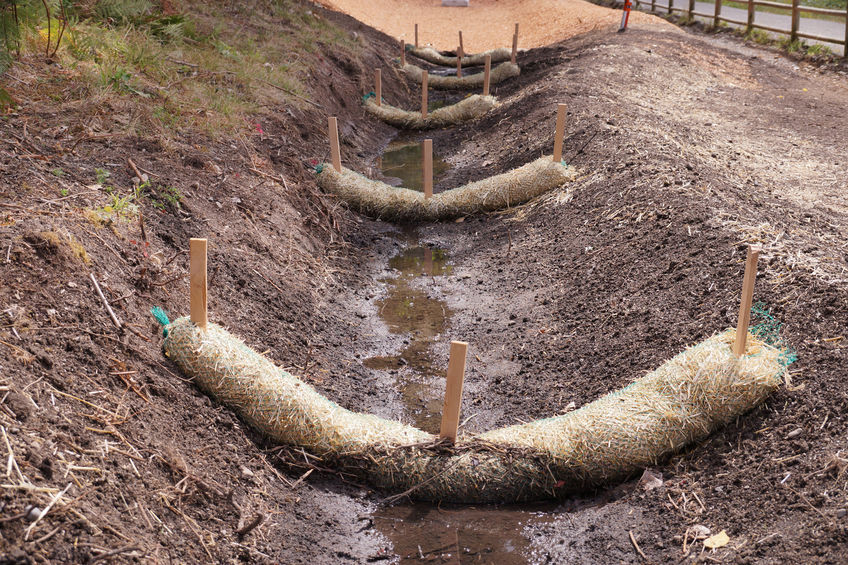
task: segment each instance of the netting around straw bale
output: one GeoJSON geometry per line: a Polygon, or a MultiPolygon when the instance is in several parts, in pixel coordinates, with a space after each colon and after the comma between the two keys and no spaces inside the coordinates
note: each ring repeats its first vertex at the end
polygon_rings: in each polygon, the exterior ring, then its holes
{"type": "MultiPolygon", "coordinates": [[[[457,62],[457,56],[445,55],[431,47],[417,47],[407,46],[407,51],[416,57],[434,64],[446,66],[456,66],[457,62]]],[[[462,67],[484,65],[486,55],[490,55],[492,64],[511,60],[511,50],[506,48],[499,48],[475,54],[467,54],[462,57],[462,67]]]]}
{"type": "MultiPolygon", "coordinates": [[[[475,88],[482,88],[484,81],[484,72],[472,74],[467,74],[462,77],[452,76],[444,76],[428,73],[428,86],[435,89],[448,90],[465,90],[475,88]]],[[[520,74],[519,66],[510,62],[504,62],[491,69],[490,76],[490,85],[495,85],[509,78],[515,77],[520,74]]],[[[419,67],[408,63],[403,66],[403,70],[409,78],[419,83],[422,81],[423,70],[419,67]]]]}
{"type": "Polygon", "coordinates": [[[329,163],[319,166],[318,184],[324,190],[335,194],[354,209],[368,216],[391,221],[408,222],[435,221],[446,220],[476,213],[505,209],[525,202],[538,195],[573,181],[577,175],[576,169],[563,163],[555,163],[549,155],[526,164],[516,169],[456,188],[438,193],[426,200],[422,192],[402,187],[394,187],[382,182],[370,179],[344,167],[338,173],[329,163]]]}
{"type": "Polygon", "coordinates": [[[567,414],[460,439],[450,448],[433,436],[409,425],[347,410],[319,394],[314,388],[281,369],[214,323],[201,331],[186,317],[165,326],[165,354],[203,390],[239,414],[245,421],[275,441],[308,450],[341,469],[356,473],[376,486],[421,499],[471,503],[522,501],[558,497],[628,476],[701,439],[756,405],[780,385],[785,368],[782,350],[750,336],[746,355],[737,359],[730,350],[736,333],[731,329],[686,350],[651,373],[628,386],[567,414]]]}
{"type": "Polygon", "coordinates": [[[364,106],[366,110],[383,121],[398,128],[411,129],[427,129],[440,128],[453,125],[479,117],[486,113],[497,105],[497,99],[492,96],[472,95],[454,104],[440,108],[428,113],[426,117],[422,117],[421,111],[408,111],[390,105],[384,102],[378,107],[374,93],[369,93],[364,100],[364,106]]]}

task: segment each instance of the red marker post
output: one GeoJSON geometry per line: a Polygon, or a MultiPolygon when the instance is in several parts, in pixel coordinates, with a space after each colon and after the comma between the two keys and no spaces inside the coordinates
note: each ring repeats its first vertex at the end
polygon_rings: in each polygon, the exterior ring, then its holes
{"type": "Polygon", "coordinates": [[[620,28],[617,32],[623,32],[626,30],[632,5],[631,0],[625,0],[620,28]]]}

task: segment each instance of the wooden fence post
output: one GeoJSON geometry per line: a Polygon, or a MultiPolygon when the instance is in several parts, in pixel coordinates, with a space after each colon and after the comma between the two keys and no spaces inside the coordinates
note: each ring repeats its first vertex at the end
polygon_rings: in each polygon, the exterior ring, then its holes
{"type": "Polygon", "coordinates": [[[419,48],[418,28],[418,23],[414,24],[414,44],[415,48],[419,48]]]}
{"type": "Polygon", "coordinates": [[[461,46],[458,46],[456,51],[457,55],[456,60],[457,58],[457,78],[462,78],[462,61],[463,51],[461,46]]]}
{"type": "Polygon", "coordinates": [[[799,0],[792,0],[792,14],[791,25],[790,40],[793,42],[798,39],[798,32],[800,20],[799,0]]]}
{"type": "Polygon", "coordinates": [[[758,259],[760,252],[760,246],[749,246],[747,256],[739,314],[736,337],[733,352],[737,357],[744,355],[746,348],[746,343],[750,318],[754,285],[756,277],[758,259]]]}
{"type": "Polygon", "coordinates": [[[200,330],[205,330],[208,322],[207,303],[207,239],[190,238],[190,319],[200,330]]]}
{"type": "Polygon", "coordinates": [[[490,83],[491,61],[491,55],[485,55],[484,78],[483,95],[487,97],[490,93],[490,83]]]}
{"type": "Polygon", "coordinates": [[[422,89],[421,110],[422,118],[426,118],[428,114],[428,71],[422,71],[422,83],[421,87],[422,89]]]}
{"type": "Polygon", "coordinates": [[[423,173],[424,177],[423,181],[424,195],[425,199],[430,199],[433,195],[433,160],[432,139],[425,139],[423,142],[423,173]]]}
{"type": "Polygon", "coordinates": [[[459,45],[460,49],[464,52],[464,48],[462,32],[460,29],[459,34],[459,45]]]}
{"type": "Polygon", "coordinates": [[[844,48],[843,53],[843,58],[848,59],[848,5],[846,5],[845,24],[845,41],[843,45],[844,48]]]}
{"type": "Polygon", "coordinates": [[[691,21],[694,17],[695,4],[695,0],[689,0],[688,11],[688,17],[691,21]]]}
{"type": "Polygon", "coordinates": [[[754,22],[755,16],[755,9],[754,0],[748,0],[747,13],[747,18],[746,33],[750,34],[753,29],[754,22]]]}
{"type": "Polygon", "coordinates": [[[651,0],[651,11],[653,14],[656,10],[656,0],[651,0]]]}
{"type": "Polygon", "coordinates": [[[403,67],[406,65],[405,50],[405,42],[402,38],[400,41],[401,54],[400,57],[401,67],[403,67]]]}
{"type": "Polygon", "coordinates": [[[440,432],[440,437],[446,439],[453,443],[456,439],[458,430],[464,376],[468,343],[452,340],[451,344],[449,362],[447,371],[446,386],[440,432]]]}
{"type": "Polygon", "coordinates": [[[513,35],[512,47],[511,56],[511,63],[514,64],[516,63],[517,55],[517,45],[518,37],[516,33],[515,35],[513,35]]]}
{"type": "Polygon", "coordinates": [[[382,95],[381,74],[381,69],[376,69],[375,74],[375,86],[376,104],[378,107],[381,106],[382,95]]]}
{"type": "Polygon", "coordinates": [[[720,17],[722,5],[722,0],[715,0],[715,5],[714,16],[713,27],[716,28],[719,26],[720,21],[720,17]]]}
{"type": "Polygon", "coordinates": [[[668,0],[668,3],[667,14],[671,15],[673,11],[672,9],[673,7],[673,0],[668,0]]]}
{"type": "Polygon", "coordinates": [[[561,103],[557,105],[557,113],[554,145],[553,162],[560,163],[562,159],[563,139],[566,114],[566,104],[561,103]]]}
{"type": "Polygon", "coordinates": [[[329,117],[328,120],[329,130],[328,134],[330,139],[331,153],[331,160],[333,168],[338,172],[341,172],[340,145],[339,141],[337,117],[329,117]]]}

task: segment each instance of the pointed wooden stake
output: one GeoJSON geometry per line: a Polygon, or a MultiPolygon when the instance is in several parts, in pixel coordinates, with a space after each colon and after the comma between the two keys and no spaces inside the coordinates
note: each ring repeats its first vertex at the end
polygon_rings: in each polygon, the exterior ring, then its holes
{"type": "Polygon", "coordinates": [[[557,115],[556,124],[554,145],[553,162],[560,163],[562,159],[563,140],[566,114],[566,104],[561,103],[557,105],[557,115]]]}
{"type": "Polygon", "coordinates": [[[341,167],[340,148],[338,130],[338,123],[336,117],[328,117],[330,145],[331,147],[331,159],[333,168],[338,172],[341,172],[341,167]]]}
{"type": "Polygon", "coordinates": [[[426,118],[428,114],[428,71],[424,70],[422,74],[422,95],[421,110],[422,118],[426,118]]]}
{"type": "Polygon", "coordinates": [[[511,62],[514,64],[516,63],[517,53],[518,35],[519,25],[517,22],[515,25],[515,29],[513,37],[511,58],[511,62]]]}
{"type": "Polygon", "coordinates": [[[457,77],[460,78],[462,77],[462,58],[463,54],[462,47],[460,46],[456,48],[457,56],[457,77]]]}
{"type": "Polygon", "coordinates": [[[424,195],[425,199],[431,198],[433,195],[433,150],[432,139],[425,139],[423,142],[423,181],[424,195]]]}
{"type": "Polygon", "coordinates": [[[208,322],[207,305],[207,239],[190,238],[190,319],[200,330],[205,330],[208,322]]]}
{"type": "Polygon", "coordinates": [[[414,44],[415,48],[419,48],[418,29],[418,25],[416,22],[414,25],[414,44]]]}
{"type": "Polygon", "coordinates": [[[402,68],[406,65],[405,50],[405,42],[402,38],[400,41],[400,46],[401,52],[400,56],[401,68],[402,68]]]}
{"type": "Polygon", "coordinates": [[[758,259],[761,249],[759,246],[749,246],[747,254],[746,264],[743,282],[742,294],[735,342],[733,352],[738,358],[745,354],[746,344],[750,319],[753,294],[757,268],[758,259]]]}
{"type": "Polygon", "coordinates": [[[445,393],[440,432],[440,437],[455,443],[457,437],[463,384],[468,344],[466,342],[452,341],[450,351],[449,363],[447,371],[446,389],[445,393]]]}
{"type": "Polygon", "coordinates": [[[375,88],[376,104],[378,107],[382,105],[382,94],[381,73],[381,69],[375,69],[375,88]]]}
{"type": "Polygon", "coordinates": [[[490,83],[491,61],[491,55],[486,55],[485,58],[484,74],[484,78],[483,95],[487,97],[490,93],[490,83]]]}
{"type": "Polygon", "coordinates": [[[459,46],[463,51],[464,53],[464,48],[462,32],[460,29],[459,34],[459,46]]]}

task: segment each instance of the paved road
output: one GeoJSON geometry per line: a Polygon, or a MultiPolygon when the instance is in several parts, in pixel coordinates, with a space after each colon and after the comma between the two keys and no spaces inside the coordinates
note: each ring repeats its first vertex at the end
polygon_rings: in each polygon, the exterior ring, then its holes
{"type": "MultiPolygon", "coordinates": [[[[803,17],[803,12],[799,25],[799,31],[826,37],[831,37],[839,41],[843,41],[845,37],[845,22],[823,20],[803,17]]],[[[791,27],[791,13],[781,14],[757,11],[755,15],[755,23],[775,28],[787,30],[787,36],[791,27]]],[[[747,10],[722,5],[721,16],[743,22],[747,22],[747,10]]],[[[696,2],[695,11],[708,14],[714,14],[715,4],[711,2],[696,2]]],[[[844,49],[841,45],[804,39],[809,43],[821,43],[828,46],[837,54],[842,54],[844,49]]],[[[673,0],[674,8],[688,9],[688,0],[673,0]]],[[[664,13],[668,4],[668,0],[657,0],[657,12],[664,13]]],[[[650,5],[640,4],[640,10],[650,10],[650,5]]],[[[712,17],[699,19],[712,21],[712,17]]],[[[728,24],[734,27],[746,27],[732,24],[728,24]]]]}

